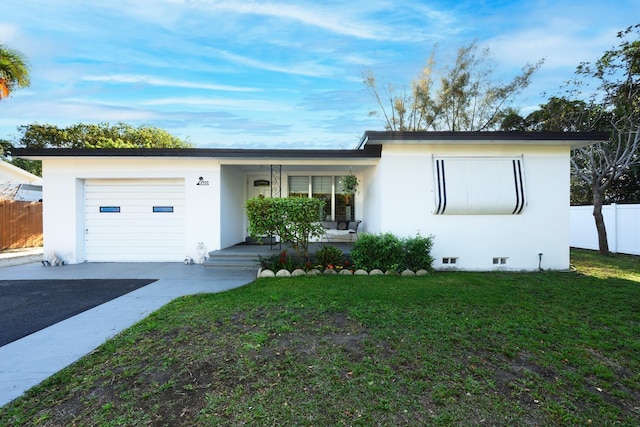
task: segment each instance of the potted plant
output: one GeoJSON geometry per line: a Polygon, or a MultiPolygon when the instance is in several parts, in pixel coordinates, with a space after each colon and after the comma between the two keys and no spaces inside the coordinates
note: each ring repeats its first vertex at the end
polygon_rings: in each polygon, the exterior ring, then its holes
{"type": "Polygon", "coordinates": [[[359,182],[358,181],[357,177],[350,173],[349,175],[344,176],[342,180],[343,190],[348,193],[354,194],[357,190],[359,182]]]}

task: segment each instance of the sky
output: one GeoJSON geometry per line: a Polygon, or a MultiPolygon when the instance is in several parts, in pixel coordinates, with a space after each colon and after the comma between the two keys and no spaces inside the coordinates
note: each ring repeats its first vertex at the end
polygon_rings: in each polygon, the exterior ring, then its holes
{"type": "Polygon", "coordinates": [[[366,130],[385,130],[381,118],[367,115],[377,106],[363,84],[363,73],[371,71],[382,84],[409,85],[420,73],[435,46],[438,68],[452,62],[459,47],[474,42],[490,49],[497,79],[507,82],[528,63],[545,62],[533,77],[532,84],[515,99],[512,105],[526,115],[559,91],[563,83],[574,76],[575,67],[583,61],[595,61],[604,51],[618,45],[617,32],[640,22],[640,0],[496,0],[474,1],[359,0],[341,1],[94,0],[2,0],[0,19],[0,42],[23,53],[30,62],[31,87],[15,91],[11,97],[0,101],[0,138],[14,141],[19,135],[17,126],[44,122],[62,127],[78,123],[127,123],[160,127],[200,148],[266,148],[353,149],[366,130]]]}

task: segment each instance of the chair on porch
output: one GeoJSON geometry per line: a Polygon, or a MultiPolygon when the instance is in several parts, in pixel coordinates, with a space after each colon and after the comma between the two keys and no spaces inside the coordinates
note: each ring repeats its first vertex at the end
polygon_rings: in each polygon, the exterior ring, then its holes
{"type": "Polygon", "coordinates": [[[353,221],[349,221],[348,228],[352,233],[349,234],[355,234],[355,237],[357,241],[358,236],[358,232],[357,234],[358,228],[359,226],[362,221],[360,220],[357,220],[353,221]]]}
{"type": "Polygon", "coordinates": [[[358,238],[358,228],[362,220],[356,220],[352,221],[349,220],[345,221],[323,221],[322,224],[325,229],[325,238],[327,242],[352,242],[358,238]]]}

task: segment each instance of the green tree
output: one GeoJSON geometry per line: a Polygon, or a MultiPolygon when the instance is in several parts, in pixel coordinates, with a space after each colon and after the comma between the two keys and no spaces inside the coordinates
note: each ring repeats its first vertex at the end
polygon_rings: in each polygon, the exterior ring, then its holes
{"type": "Polygon", "coordinates": [[[27,59],[18,51],[10,48],[3,44],[0,44],[0,99],[8,97],[16,88],[23,88],[30,86],[29,69],[27,59]]]}
{"type": "Polygon", "coordinates": [[[616,180],[610,186],[605,193],[605,203],[632,203],[636,204],[640,203],[640,165],[634,164],[629,167],[627,171],[616,180]]]}
{"type": "Polygon", "coordinates": [[[596,81],[598,92],[590,98],[591,105],[600,105],[608,116],[612,131],[611,139],[605,143],[578,149],[572,157],[572,163],[575,174],[582,180],[589,185],[593,196],[594,210],[593,214],[598,234],[600,254],[609,255],[606,229],[602,213],[605,192],[619,179],[640,163],[638,152],[640,142],[640,23],[618,33],[619,45],[613,49],[607,51],[594,63],[587,62],[579,65],[575,73],[580,77],[596,81]],[[634,40],[628,39],[635,36],[634,40]]]}
{"type": "Polygon", "coordinates": [[[246,203],[246,210],[249,222],[249,232],[252,237],[271,236],[278,236],[281,241],[289,243],[303,262],[309,261],[309,240],[313,237],[320,237],[324,236],[324,230],[319,221],[324,208],[324,201],[314,198],[297,197],[279,198],[270,198],[259,197],[250,199],[246,203]]]}
{"type": "Polygon", "coordinates": [[[600,254],[609,255],[606,228],[601,210],[608,194],[616,202],[615,196],[626,190],[632,199],[637,192],[633,188],[638,182],[640,134],[640,23],[618,33],[619,43],[617,47],[607,51],[597,61],[581,63],[576,70],[576,77],[568,86],[568,97],[552,98],[538,110],[521,121],[513,117],[503,124],[503,128],[523,126],[527,130],[570,131],[586,131],[590,130],[609,131],[612,137],[606,142],[574,150],[571,161],[573,174],[572,187],[579,193],[571,196],[573,202],[584,200],[584,196],[590,194],[594,208],[593,214],[598,234],[600,254]]]}
{"type": "Polygon", "coordinates": [[[162,129],[144,125],[137,127],[121,122],[114,125],[108,123],[92,124],[76,124],[62,129],[53,125],[36,123],[17,127],[20,134],[14,146],[24,148],[65,148],[88,149],[127,148],[192,148],[191,144],[174,136],[162,129]]]}
{"type": "Polygon", "coordinates": [[[409,91],[405,85],[399,92],[393,84],[387,83],[381,90],[374,74],[370,69],[364,74],[363,79],[366,88],[375,100],[379,111],[369,112],[373,116],[381,113],[387,130],[396,131],[423,131],[427,130],[472,131],[490,130],[498,128],[506,115],[512,112],[508,107],[513,98],[529,85],[534,72],[542,65],[542,60],[534,65],[525,65],[521,73],[505,84],[495,83],[495,64],[490,55],[489,49],[482,49],[474,42],[460,48],[454,64],[444,68],[440,73],[435,67],[435,50],[431,53],[421,74],[411,85],[409,91]]]}
{"type": "MultiPolygon", "coordinates": [[[[538,110],[532,112],[525,118],[520,121],[521,128],[510,128],[504,120],[502,126],[504,130],[521,130],[541,132],[570,132],[593,131],[606,131],[610,130],[610,116],[602,106],[582,100],[570,99],[566,97],[552,97],[544,104],[540,105],[538,110]]],[[[506,119],[513,119],[510,116],[506,119]]]]}
{"type": "Polygon", "coordinates": [[[60,128],[54,125],[36,123],[18,126],[19,135],[15,141],[11,142],[5,140],[1,141],[5,159],[17,166],[37,175],[41,176],[41,162],[21,159],[10,159],[11,150],[13,147],[39,149],[52,148],[75,149],[94,149],[171,148],[192,148],[191,144],[174,136],[162,129],[144,125],[137,127],[120,122],[114,125],[106,123],[94,124],[77,124],[64,128],[60,128]]]}

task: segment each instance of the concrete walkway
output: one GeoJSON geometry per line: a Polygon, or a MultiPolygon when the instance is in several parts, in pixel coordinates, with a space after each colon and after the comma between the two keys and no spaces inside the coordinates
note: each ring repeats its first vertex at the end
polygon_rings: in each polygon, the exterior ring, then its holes
{"type": "MultiPolygon", "coordinates": [[[[35,248],[9,249],[0,251],[0,267],[4,267],[24,264],[38,262],[42,261],[43,257],[43,247],[33,247],[35,248]]],[[[1,274],[0,278],[2,278],[1,274]]]]}
{"type": "Polygon", "coordinates": [[[255,278],[256,270],[206,269],[199,265],[185,265],[181,263],[87,263],[54,267],[45,267],[38,262],[0,268],[0,277],[4,280],[57,279],[157,279],[155,282],[13,342],[0,348],[0,406],[3,406],[21,395],[30,388],[92,351],[107,340],[178,297],[200,293],[220,292],[247,284],[255,278]]]}

